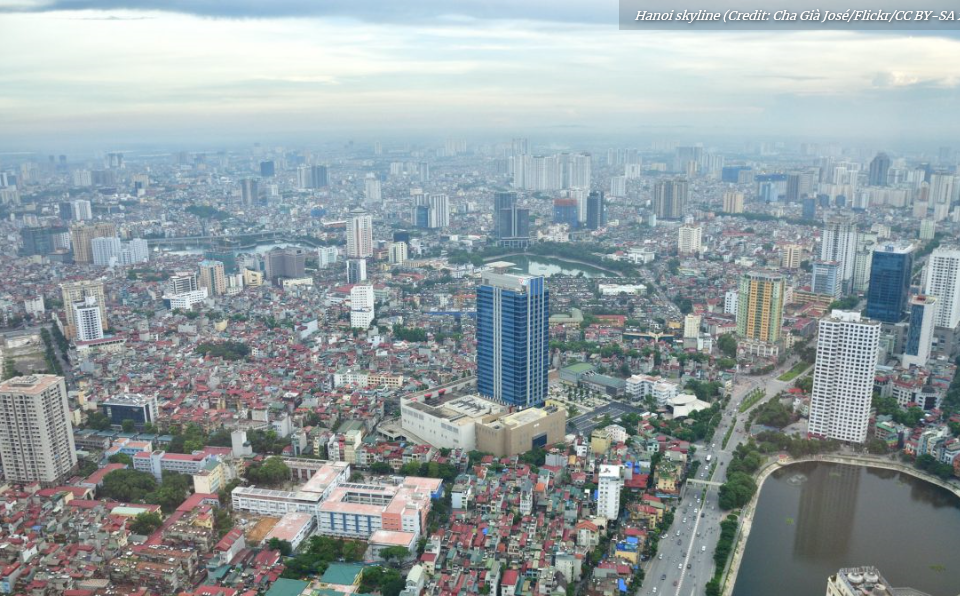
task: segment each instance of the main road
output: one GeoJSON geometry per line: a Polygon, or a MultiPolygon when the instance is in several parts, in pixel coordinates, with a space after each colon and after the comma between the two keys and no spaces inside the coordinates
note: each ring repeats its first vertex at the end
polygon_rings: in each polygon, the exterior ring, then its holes
{"type": "Polygon", "coordinates": [[[719,508],[719,487],[726,479],[726,471],[734,451],[747,437],[742,423],[750,412],[792,384],[776,379],[796,361],[792,359],[768,375],[745,378],[735,385],[732,395],[712,440],[697,446],[696,460],[700,461],[697,477],[688,479],[681,491],[672,526],[660,539],[657,555],[645,564],[645,579],[640,594],[672,594],[676,596],[699,596],[705,593],[705,584],[712,578],[714,569],[713,556],[719,537],[719,523],[725,515],[719,508]],[[739,403],[755,388],[765,388],[767,397],[744,413],[739,413],[739,403]],[[737,425],[726,448],[722,448],[722,440],[731,425],[737,425]],[[717,467],[711,472],[714,463],[717,467]]]}

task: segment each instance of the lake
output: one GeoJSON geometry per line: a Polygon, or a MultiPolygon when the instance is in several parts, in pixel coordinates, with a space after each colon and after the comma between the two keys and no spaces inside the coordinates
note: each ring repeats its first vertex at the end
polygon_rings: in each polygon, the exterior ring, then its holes
{"type": "Polygon", "coordinates": [[[534,256],[516,255],[496,259],[516,264],[515,271],[546,277],[557,276],[565,276],[572,277],[582,273],[584,277],[611,277],[615,275],[592,266],[556,258],[546,257],[538,255],[534,256]]]}
{"type": "Polygon", "coordinates": [[[894,587],[913,587],[935,596],[956,596],[960,590],[960,499],[948,491],[900,472],[836,464],[812,462],[788,466],[773,473],[764,483],[733,594],[739,596],[774,594],[781,596],[809,596],[825,594],[827,578],[841,568],[868,565],[876,566],[894,587]]]}

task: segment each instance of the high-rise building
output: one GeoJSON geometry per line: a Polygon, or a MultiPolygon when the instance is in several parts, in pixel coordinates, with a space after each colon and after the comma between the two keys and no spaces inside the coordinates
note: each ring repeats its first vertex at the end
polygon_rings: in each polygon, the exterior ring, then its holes
{"type": "Polygon", "coordinates": [[[548,386],[549,340],[549,292],[542,277],[493,273],[488,272],[483,274],[477,290],[477,354],[478,390],[480,394],[514,406],[527,407],[539,405],[545,400],[548,386]]]}
{"type": "Polygon", "coordinates": [[[619,519],[621,506],[620,497],[623,486],[623,467],[618,465],[601,464],[599,473],[598,484],[597,515],[611,521],[619,519]]]}
{"type": "Polygon", "coordinates": [[[864,313],[866,317],[889,323],[896,323],[902,319],[909,293],[912,272],[914,247],[910,245],[885,244],[877,247],[873,254],[867,297],[867,305],[864,313]]]}
{"type": "Polygon", "coordinates": [[[857,246],[854,262],[854,275],[852,279],[852,292],[864,293],[868,290],[872,263],[873,251],[876,247],[878,238],[876,234],[868,233],[858,235],[857,246]]]}
{"type": "Polygon", "coordinates": [[[657,217],[663,219],[680,219],[685,215],[688,196],[688,184],[685,179],[678,178],[666,180],[661,180],[656,183],[654,190],[654,211],[657,217]]]}
{"type": "Polygon", "coordinates": [[[564,172],[563,188],[575,188],[590,189],[592,184],[592,156],[588,153],[580,153],[582,154],[566,155],[563,162],[564,172]]]}
{"type": "Polygon", "coordinates": [[[275,176],[276,171],[275,162],[271,160],[267,161],[261,161],[259,165],[260,169],[260,176],[263,178],[269,178],[275,176]]]}
{"type": "Polygon", "coordinates": [[[89,296],[70,305],[74,314],[73,318],[76,326],[76,340],[80,342],[87,342],[101,339],[104,337],[101,311],[96,298],[89,296]]]}
{"type": "Polygon", "coordinates": [[[264,259],[266,277],[271,280],[277,280],[281,278],[299,278],[305,276],[305,270],[306,250],[299,247],[291,247],[281,248],[277,247],[267,252],[264,259]]]}
{"type": "Polygon", "coordinates": [[[802,198],[802,218],[805,220],[814,220],[816,216],[817,198],[810,196],[806,196],[802,198]]]}
{"type": "Polygon", "coordinates": [[[306,190],[312,188],[310,166],[306,165],[301,165],[297,167],[296,174],[297,189],[306,190]]]}
{"type": "Polygon", "coordinates": [[[891,163],[890,159],[886,153],[881,152],[876,155],[869,165],[868,182],[869,186],[886,186],[891,163]]]}
{"type": "Polygon", "coordinates": [[[518,208],[517,193],[513,192],[495,192],[494,197],[494,230],[497,242],[501,246],[516,247],[520,248],[525,247],[529,244],[529,210],[518,208]]]}
{"type": "Polygon", "coordinates": [[[592,230],[596,230],[606,225],[606,214],[604,193],[601,191],[591,191],[587,198],[587,205],[586,228],[592,230]]]}
{"type": "Polygon", "coordinates": [[[413,208],[413,223],[417,228],[424,229],[428,229],[430,225],[430,207],[425,203],[423,204],[416,204],[413,208]]]}
{"type": "Polygon", "coordinates": [[[63,377],[51,375],[32,375],[13,378],[0,383],[0,416],[5,421],[0,426],[0,462],[7,482],[24,484],[38,482],[47,487],[58,486],[75,471],[77,459],[65,385],[63,377]]]}
{"type": "Polygon", "coordinates": [[[610,195],[614,197],[625,197],[627,194],[627,176],[611,176],[610,195]]]}
{"type": "Polygon", "coordinates": [[[824,227],[822,231],[820,261],[837,261],[840,265],[840,277],[843,284],[850,282],[853,277],[857,244],[857,225],[851,213],[834,213],[824,216],[824,227]]]}
{"type": "Polygon", "coordinates": [[[79,199],[71,202],[71,210],[73,221],[84,221],[93,219],[91,202],[88,200],[79,199]]]}
{"type": "Polygon", "coordinates": [[[812,263],[811,284],[811,291],[816,294],[826,295],[837,299],[841,294],[841,284],[839,278],[839,263],[832,261],[816,261],[812,263]]]}
{"type": "Polygon", "coordinates": [[[91,241],[91,247],[94,264],[100,266],[108,266],[120,262],[121,242],[119,238],[115,237],[103,237],[101,238],[93,238],[91,241]]]}
{"type": "Polygon", "coordinates": [[[23,228],[20,232],[23,245],[22,254],[27,256],[34,255],[48,255],[62,248],[69,248],[70,242],[70,238],[68,229],[63,227],[47,228],[32,227],[30,228],[23,228]]]}
{"type": "Polygon", "coordinates": [[[77,330],[75,315],[72,305],[89,297],[94,298],[100,310],[100,317],[103,330],[109,329],[106,313],[103,281],[98,281],[81,280],[83,281],[66,282],[61,284],[62,298],[65,307],[66,323],[66,338],[71,339],[76,338],[77,330]]]}
{"type": "Polygon", "coordinates": [[[317,166],[310,166],[310,188],[325,188],[330,185],[330,175],[327,166],[315,165],[317,166]]]}
{"type": "Polygon", "coordinates": [[[119,258],[120,264],[125,266],[149,261],[149,245],[147,241],[143,239],[136,238],[126,242],[122,243],[119,258]]]}
{"type": "Polygon", "coordinates": [[[175,295],[198,290],[199,288],[196,273],[187,271],[188,272],[176,272],[168,278],[165,284],[165,293],[171,295],[175,295]]]}
{"type": "Polygon", "coordinates": [[[683,326],[683,339],[695,339],[699,337],[701,321],[701,317],[699,315],[687,314],[684,319],[683,326]]]}
{"type": "Polygon", "coordinates": [[[71,201],[63,201],[58,204],[58,211],[60,219],[64,222],[68,222],[73,221],[73,209],[71,201]]]}
{"type": "Polygon", "coordinates": [[[312,165],[309,169],[309,188],[318,189],[329,186],[329,175],[327,166],[323,165],[312,165]]]}
{"type": "Polygon", "coordinates": [[[956,176],[941,172],[930,175],[929,198],[929,203],[933,210],[933,219],[936,221],[941,221],[947,218],[954,194],[954,189],[956,182],[956,176]]]}
{"type": "Polygon", "coordinates": [[[244,206],[252,206],[257,202],[259,190],[257,180],[252,178],[246,178],[241,180],[241,201],[244,206]]]}
{"type": "Polygon", "coordinates": [[[925,241],[929,241],[934,239],[936,234],[936,222],[931,219],[923,218],[920,223],[919,239],[925,241]]]}
{"type": "Polygon", "coordinates": [[[339,251],[337,247],[333,246],[327,246],[317,248],[318,260],[318,268],[324,268],[336,262],[339,255],[339,251]]]}
{"type": "Polygon", "coordinates": [[[813,436],[857,443],[866,442],[878,353],[880,330],[880,323],[876,321],[862,320],[859,312],[833,310],[830,316],[820,321],[813,381],[808,431],[813,436]]]}
{"type": "Polygon", "coordinates": [[[112,237],[117,236],[115,223],[101,222],[93,225],[74,224],[70,229],[71,240],[74,256],[74,261],[78,263],[93,263],[92,244],[93,238],[112,237]]]}
{"type": "Polygon", "coordinates": [[[743,213],[744,209],[744,193],[735,191],[729,191],[724,193],[723,198],[723,211],[726,213],[736,214],[743,213]]]}
{"type": "Polygon", "coordinates": [[[351,304],[351,308],[350,319],[352,328],[363,329],[367,329],[372,322],[375,316],[375,300],[373,286],[368,284],[357,284],[352,287],[350,292],[351,304]]]}
{"type": "Polygon", "coordinates": [[[365,176],[364,183],[364,191],[365,197],[368,202],[378,203],[382,200],[380,180],[373,173],[369,173],[365,176]]]}
{"type": "Polygon", "coordinates": [[[938,300],[936,296],[916,295],[910,298],[908,306],[908,327],[902,360],[903,367],[908,368],[912,366],[925,367],[930,356],[932,348],[938,300]]]}
{"type": "Polygon", "coordinates": [[[696,224],[685,224],[679,228],[678,235],[678,251],[680,255],[685,255],[700,254],[702,247],[702,229],[700,225],[696,224]]]}
{"type": "Polygon", "coordinates": [[[373,256],[373,231],[372,216],[361,209],[354,209],[351,213],[347,223],[346,238],[346,256],[349,258],[365,258],[373,256]]]}
{"type": "Polygon", "coordinates": [[[366,259],[347,259],[346,263],[347,277],[347,284],[356,284],[367,280],[367,276],[366,259]]]}
{"type": "Polygon", "coordinates": [[[401,265],[408,259],[407,250],[407,242],[392,242],[388,248],[388,261],[392,264],[401,265]]]}
{"type": "Polygon", "coordinates": [[[795,244],[787,244],[782,247],[781,260],[781,267],[785,269],[797,269],[800,267],[802,260],[802,246],[795,244]]]}
{"type": "Polygon", "coordinates": [[[134,423],[136,428],[142,429],[146,424],[157,424],[159,417],[158,401],[156,395],[128,394],[118,394],[110,397],[99,405],[101,411],[111,422],[115,426],[121,426],[125,420],[130,420],[134,423]]]}
{"type": "Polygon", "coordinates": [[[740,337],[768,343],[776,343],[780,338],[783,312],[784,286],[784,279],[782,275],[764,272],[751,272],[742,274],[739,285],[739,293],[737,301],[737,332],[740,337]]]}
{"type": "Polygon", "coordinates": [[[227,286],[224,265],[221,261],[204,260],[199,263],[199,286],[206,289],[209,296],[217,296],[225,294],[227,286]]]}
{"type": "Polygon", "coordinates": [[[432,229],[441,229],[449,226],[449,199],[447,195],[442,193],[438,194],[431,194],[427,197],[429,212],[428,227],[432,229]]]}
{"type": "Polygon", "coordinates": [[[571,230],[576,230],[579,226],[578,207],[576,199],[568,198],[554,199],[554,205],[553,222],[559,224],[567,224],[571,230]]]}
{"type": "Polygon", "coordinates": [[[739,294],[738,290],[733,290],[731,289],[726,292],[724,296],[724,314],[729,314],[738,315],[738,308],[739,294]]]}
{"type": "Polygon", "coordinates": [[[935,322],[936,326],[953,330],[960,324],[960,248],[954,247],[939,247],[930,254],[926,265],[924,285],[924,293],[938,297],[938,306],[935,322]]]}

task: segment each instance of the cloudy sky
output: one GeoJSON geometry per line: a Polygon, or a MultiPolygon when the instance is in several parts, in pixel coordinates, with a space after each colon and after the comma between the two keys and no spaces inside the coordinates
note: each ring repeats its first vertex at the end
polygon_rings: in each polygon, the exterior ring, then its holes
{"type": "Polygon", "coordinates": [[[676,134],[698,136],[822,137],[841,140],[853,136],[890,143],[946,143],[960,131],[957,110],[960,101],[960,39],[902,32],[725,32],[721,33],[618,31],[615,1],[476,0],[450,1],[260,0],[0,0],[0,146],[30,148],[60,140],[112,141],[135,138],[144,142],[274,141],[296,137],[478,134],[543,136],[573,132],[600,135],[676,134]]]}

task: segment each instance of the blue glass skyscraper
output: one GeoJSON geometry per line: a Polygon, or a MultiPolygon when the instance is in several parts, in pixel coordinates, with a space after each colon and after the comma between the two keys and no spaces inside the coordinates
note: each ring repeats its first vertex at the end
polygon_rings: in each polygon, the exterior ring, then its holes
{"type": "Polygon", "coordinates": [[[548,329],[549,307],[549,294],[543,277],[490,273],[485,273],[477,292],[477,352],[478,390],[481,395],[518,407],[530,407],[542,404],[546,397],[548,385],[549,340],[548,329]]]}
{"type": "Polygon", "coordinates": [[[871,319],[892,323],[898,322],[902,319],[908,298],[913,264],[913,246],[888,244],[878,247],[873,253],[869,284],[867,295],[867,306],[864,314],[871,319]]]}

